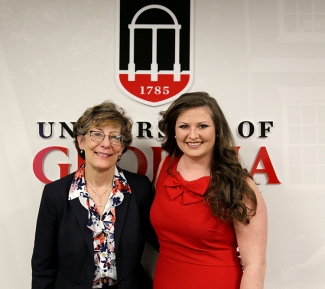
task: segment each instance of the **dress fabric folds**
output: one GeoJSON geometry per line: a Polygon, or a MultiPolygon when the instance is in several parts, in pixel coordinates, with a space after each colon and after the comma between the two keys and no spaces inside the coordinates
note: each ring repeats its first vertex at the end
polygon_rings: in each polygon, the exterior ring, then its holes
{"type": "Polygon", "coordinates": [[[164,162],[156,186],[156,196],[151,209],[150,218],[158,237],[160,245],[160,250],[154,276],[154,289],[239,289],[242,272],[237,253],[237,242],[232,222],[223,222],[218,218],[212,215],[210,209],[204,200],[204,194],[211,178],[207,176],[193,181],[185,181],[176,169],[180,157],[175,158],[171,165],[170,173],[167,172],[171,158],[167,157],[164,162]]]}

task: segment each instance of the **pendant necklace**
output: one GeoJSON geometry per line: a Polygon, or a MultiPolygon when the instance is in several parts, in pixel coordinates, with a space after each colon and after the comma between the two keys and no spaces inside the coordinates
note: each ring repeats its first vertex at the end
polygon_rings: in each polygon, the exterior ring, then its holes
{"type": "Polygon", "coordinates": [[[108,190],[108,189],[112,187],[112,184],[109,184],[105,190],[102,194],[98,194],[91,186],[90,184],[86,182],[86,186],[88,186],[92,191],[94,193],[99,196],[99,206],[101,207],[103,206],[102,201],[102,197],[108,190]]]}

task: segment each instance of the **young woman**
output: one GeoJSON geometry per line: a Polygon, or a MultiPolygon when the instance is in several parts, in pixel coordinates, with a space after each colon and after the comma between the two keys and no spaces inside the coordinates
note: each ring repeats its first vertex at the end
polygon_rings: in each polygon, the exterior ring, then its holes
{"type": "Polygon", "coordinates": [[[181,288],[192,289],[263,289],[266,266],[267,216],[265,203],[250,174],[239,163],[232,134],[222,111],[214,98],[203,92],[195,92],[181,95],[165,112],[161,112],[162,118],[159,123],[159,128],[165,135],[161,146],[169,154],[161,163],[158,171],[156,183],[156,194],[151,211],[151,221],[158,236],[160,251],[154,277],[154,289],[177,289],[181,288]],[[238,247],[241,255],[238,259],[238,247]]]}

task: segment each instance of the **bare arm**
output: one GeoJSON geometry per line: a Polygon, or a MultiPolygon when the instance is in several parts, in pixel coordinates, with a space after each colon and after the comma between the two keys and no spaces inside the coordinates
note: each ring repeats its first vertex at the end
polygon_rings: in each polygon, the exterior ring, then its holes
{"type": "MultiPolygon", "coordinates": [[[[240,289],[260,289],[264,288],[264,282],[266,267],[266,258],[267,236],[267,211],[264,199],[255,184],[250,178],[246,180],[255,193],[257,198],[257,206],[256,215],[250,219],[250,224],[245,224],[241,222],[234,222],[234,226],[244,271],[241,283],[240,289]]],[[[250,200],[244,200],[243,200],[248,208],[251,207],[250,200]]]]}
{"type": "Polygon", "coordinates": [[[160,162],[157,170],[156,177],[154,184],[154,188],[156,188],[156,184],[161,170],[163,164],[167,156],[163,158],[160,162]]]}

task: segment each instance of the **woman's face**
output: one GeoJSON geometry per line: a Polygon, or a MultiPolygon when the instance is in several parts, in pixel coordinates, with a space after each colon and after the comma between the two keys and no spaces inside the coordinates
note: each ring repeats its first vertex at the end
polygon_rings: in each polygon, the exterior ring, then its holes
{"type": "Polygon", "coordinates": [[[122,153],[124,148],[124,143],[114,143],[109,139],[108,135],[120,135],[121,130],[120,126],[116,125],[109,125],[102,127],[98,127],[92,126],[86,135],[78,135],[77,139],[80,149],[85,151],[85,158],[86,166],[88,170],[92,169],[96,171],[103,171],[115,168],[115,166],[119,156],[123,154],[122,153]],[[101,134],[106,134],[103,140],[95,141],[96,137],[100,139],[101,134]],[[93,135],[91,137],[90,133],[93,135]]]}
{"type": "Polygon", "coordinates": [[[182,112],[177,118],[175,127],[176,141],[178,146],[185,156],[193,158],[206,158],[209,162],[213,155],[213,151],[216,137],[215,130],[216,130],[215,126],[211,117],[211,111],[207,106],[201,107],[191,108],[187,110],[182,112]]]}

